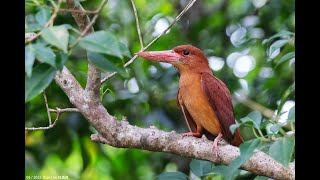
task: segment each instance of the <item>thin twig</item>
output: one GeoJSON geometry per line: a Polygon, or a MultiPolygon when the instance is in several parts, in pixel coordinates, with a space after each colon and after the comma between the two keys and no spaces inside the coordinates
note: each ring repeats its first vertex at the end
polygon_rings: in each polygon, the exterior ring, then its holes
{"type": "Polygon", "coordinates": [[[144,45],[143,47],[143,41],[140,28],[138,16],[135,4],[134,5],[134,0],[131,0],[132,5],[136,21],[136,25],[138,33],[140,44],[141,49],[143,49],[144,45]]]}
{"type": "Polygon", "coordinates": [[[78,13],[93,14],[97,14],[97,10],[93,11],[85,10],[86,11],[81,10],[71,9],[60,9],[61,12],[71,12],[78,13]]]}
{"type": "Polygon", "coordinates": [[[47,98],[44,90],[43,94],[46,108],[48,116],[49,121],[49,125],[51,125],[52,124],[50,112],[48,105],[47,98]]]}
{"type": "Polygon", "coordinates": [[[49,0],[49,1],[54,8],[57,8],[57,6],[53,0],[49,0]]]}
{"type": "Polygon", "coordinates": [[[69,112],[81,112],[76,108],[68,108],[62,109],[58,108],[54,109],[49,108],[49,111],[52,112],[58,113],[69,112]]]}
{"type": "MultiPolygon", "coordinates": [[[[172,26],[183,16],[196,1],[197,0],[190,0],[188,4],[186,6],[181,12],[167,28],[160,34],[154,39],[144,48],[139,52],[141,52],[146,50],[152,45],[163,35],[170,29],[171,29],[172,26]]],[[[138,56],[133,56],[136,57],[136,58],[133,58],[127,62],[124,66],[125,67],[126,67],[131,64],[138,56]]]]}
{"type": "Polygon", "coordinates": [[[81,34],[77,39],[70,47],[71,48],[75,46],[77,44],[78,44],[82,37],[86,35],[88,31],[93,25],[96,21],[100,14],[103,8],[108,1],[109,0],[104,0],[96,11],[96,13],[94,17],[93,17],[91,21],[82,32],[81,34]]]}
{"type": "MultiPolygon", "coordinates": [[[[54,21],[57,16],[58,13],[62,2],[62,0],[59,0],[58,3],[58,5],[57,6],[53,6],[55,7],[54,10],[53,14],[52,15],[45,25],[44,28],[46,28],[53,24],[54,21]]],[[[36,39],[40,36],[41,32],[41,31],[39,32],[31,38],[26,39],[25,42],[25,43],[29,43],[36,39]]]]}
{"type": "Polygon", "coordinates": [[[25,35],[25,39],[26,41],[30,41],[32,39],[36,36],[37,36],[37,34],[33,32],[26,32],[25,35]]]}
{"type": "Polygon", "coordinates": [[[54,121],[54,123],[46,127],[31,127],[27,128],[26,126],[25,131],[30,131],[41,130],[45,130],[53,128],[55,126],[58,119],[54,121]]]}
{"type": "MultiPolygon", "coordinates": [[[[196,1],[197,0],[190,0],[188,4],[186,6],[174,20],[165,30],[150,42],[146,47],[142,48],[139,52],[142,52],[146,50],[152,45],[163,35],[181,18],[192,6],[196,1]]],[[[101,80],[101,84],[102,84],[107,80],[111,78],[117,74],[117,72],[114,72],[112,73],[101,80]]],[[[129,65],[134,62],[134,60],[139,56],[135,55],[125,64],[124,65],[123,67],[127,67],[129,65]]]]}
{"type": "Polygon", "coordinates": [[[112,72],[112,73],[105,77],[101,80],[101,84],[102,84],[106,81],[110,79],[118,73],[116,72],[112,72]]]}
{"type": "MultiPolygon", "coordinates": [[[[59,119],[60,115],[65,112],[81,112],[76,108],[68,108],[62,109],[58,108],[54,109],[48,108],[47,103],[47,101],[46,103],[47,111],[49,115],[49,126],[43,127],[25,127],[25,130],[28,131],[41,130],[45,130],[53,128],[56,124],[59,119]],[[58,114],[57,115],[55,120],[52,125],[51,123],[51,119],[50,112],[54,112],[58,114]]],[[[46,98],[44,93],[45,101],[46,101],[46,98]]]]}
{"type": "Polygon", "coordinates": [[[62,1],[63,0],[59,0],[58,3],[57,8],[55,8],[53,14],[52,15],[46,24],[45,27],[48,27],[52,25],[54,21],[58,14],[62,1]]]}

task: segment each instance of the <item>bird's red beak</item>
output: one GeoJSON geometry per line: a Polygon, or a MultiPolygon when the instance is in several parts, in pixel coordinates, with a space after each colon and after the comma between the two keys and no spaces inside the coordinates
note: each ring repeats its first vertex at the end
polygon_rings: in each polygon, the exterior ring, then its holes
{"type": "Polygon", "coordinates": [[[164,62],[169,63],[178,62],[179,60],[179,55],[172,50],[169,50],[165,51],[157,51],[141,52],[137,53],[138,56],[151,60],[157,61],[160,62],[164,62]]]}

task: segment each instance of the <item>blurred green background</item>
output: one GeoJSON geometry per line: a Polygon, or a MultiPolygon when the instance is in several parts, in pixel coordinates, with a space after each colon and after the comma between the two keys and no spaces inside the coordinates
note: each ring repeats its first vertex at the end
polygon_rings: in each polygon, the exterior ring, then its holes
{"type": "MultiPolygon", "coordinates": [[[[215,76],[224,81],[232,93],[236,120],[238,120],[255,110],[240,102],[237,97],[245,97],[279,114],[280,118],[279,122],[285,123],[288,118],[288,112],[295,104],[294,92],[286,95],[290,86],[294,85],[295,77],[294,73],[295,59],[294,35],[288,32],[295,33],[295,0],[198,0],[194,5],[169,32],[162,36],[149,50],[166,50],[182,44],[191,44],[202,49],[208,58],[215,76]],[[279,32],[278,36],[268,39],[279,32]]],[[[189,165],[190,159],[170,154],[131,149],[120,149],[90,141],[90,135],[96,132],[80,113],[63,113],[55,127],[49,130],[31,131],[25,131],[25,165],[26,175],[66,175],[69,179],[138,180],[154,179],[158,174],[168,171],[181,171],[188,175],[190,171],[189,165]]],[[[176,103],[176,96],[179,78],[178,72],[170,65],[152,62],[139,58],[125,69],[125,73],[117,75],[105,83],[102,87],[102,101],[109,113],[121,118],[125,116],[131,124],[141,127],[148,127],[152,125],[165,131],[187,132],[187,128],[176,103]]],[[[140,48],[132,6],[130,0],[109,0],[94,26],[95,31],[105,30],[110,32],[129,48],[131,54],[138,52],[140,48]]],[[[187,4],[188,0],[135,0],[145,46],[166,28],[187,4]]],[[[25,127],[31,127],[48,126],[48,118],[43,98],[41,94],[26,103],[25,110],[25,127]]],[[[65,64],[84,88],[87,75],[87,62],[84,50],[76,46],[65,64]]],[[[26,0],[26,32],[37,32],[39,27],[33,26],[37,20],[36,16],[44,11],[51,13],[53,9],[50,1],[40,0],[26,0]]],[[[49,106],[63,108],[72,107],[67,97],[53,81],[46,90],[49,106]]],[[[78,29],[70,13],[60,11],[53,25],[68,24],[78,29]]],[[[95,10],[100,4],[102,0],[78,0],[86,10],[95,10]]],[[[114,63],[116,67],[122,69],[122,65],[131,58],[126,57],[114,63]]],[[[263,133],[268,135],[268,121],[266,121],[263,133]]],[[[246,135],[245,139],[253,138],[251,132],[246,135]]],[[[51,113],[53,120],[57,115],[51,113]]],[[[61,8],[66,8],[64,1],[61,8]]],[[[284,126],[286,132],[291,130],[284,126]]]]}

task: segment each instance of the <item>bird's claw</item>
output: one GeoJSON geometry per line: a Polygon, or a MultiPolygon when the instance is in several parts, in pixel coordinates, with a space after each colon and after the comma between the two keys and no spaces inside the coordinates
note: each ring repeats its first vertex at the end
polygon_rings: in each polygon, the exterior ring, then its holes
{"type": "Polygon", "coordinates": [[[216,157],[217,157],[221,154],[220,153],[217,141],[214,141],[213,151],[216,157]]]}
{"type": "Polygon", "coordinates": [[[183,133],[181,134],[183,138],[184,137],[188,136],[199,137],[197,138],[201,137],[201,134],[199,133],[189,132],[187,133],[183,133]]]}
{"type": "Polygon", "coordinates": [[[216,157],[217,157],[220,155],[219,146],[218,148],[218,143],[220,139],[222,136],[222,135],[220,132],[219,135],[214,139],[213,146],[213,151],[216,157]]]}

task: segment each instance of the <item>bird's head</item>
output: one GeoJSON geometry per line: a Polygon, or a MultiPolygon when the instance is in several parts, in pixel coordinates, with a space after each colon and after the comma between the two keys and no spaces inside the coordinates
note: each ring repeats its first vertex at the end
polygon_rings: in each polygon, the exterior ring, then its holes
{"type": "Polygon", "coordinates": [[[138,56],[151,60],[162,62],[169,63],[176,67],[179,71],[180,73],[193,71],[194,72],[201,72],[210,70],[208,65],[208,61],[207,59],[201,50],[193,46],[189,45],[180,45],[182,46],[178,46],[171,50],[161,51],[155,51],[141,52],[137,53],[138,56]]]}

